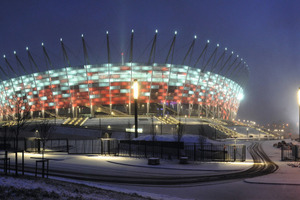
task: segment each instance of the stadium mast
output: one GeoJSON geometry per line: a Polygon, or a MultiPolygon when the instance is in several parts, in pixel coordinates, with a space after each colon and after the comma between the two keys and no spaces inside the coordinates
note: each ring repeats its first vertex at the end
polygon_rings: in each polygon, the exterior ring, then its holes
{"type": "MultiPolygon", "coordinates": [[[[172,53],[170,65],[171,63],[171,66],[169,68],[169,76],[170,76],[172,68],[173,60],[174,53],[175,49],[175,43],[177,34],[177,30],[176,32],[175,30],[174,35],[169,51],[165,61],[165,64],[167,64],[171,51],[172,53]]],[[[169,87],[167,87],[166,90],[165,98],[163,102],[163,116],[165,116],[166,104],[166,100],[168,99],[168,95],[169,87]]],[[[170,77],[169,77],[167,85],[169,85],[170,79],[170,77]]]]}
{"type": "Polygon", "coordinates": [[[109,39],[109,33],[110,32],[106,31],[107,46],[107,61],[109,65],[111,62],[110,46],[109,39]]]}
{"type": "Polygon", "coordinates": [[[210,62],[213,57],[215,57],[219,46],[217,43],[217,46],[213,52],[204,66],[202,71],[205,72],[206,68],[210,62]]]}
{"type": "Polygon", "coordinates": [[[2,57],[4,58],[6,63],[9,68],[14,74],[15,76],[19,76],[17,74],[7,59],[5,55],[2,57]]]}
{"type": "Polygon", "coordinates": [[[83,48],[84,58],[84,63],[85,65],[89,65],[90,63],[88,56],[86,45],[84,38],[84,35],[83,34],[81,35],[83,48]]]}
{"type": "Polygon", "coordinates": [[[67,66],[71,67],[70,66],[70,62],[68,57],[67,52],[64,45],[63,40],[64,39],[60,38],[60,42],[63,54],[63,59],[65,63],[66,61],[67,66]]]}
{"type": "Polygon", "coordinates": [[[110,73],[111,75],[110,69],[111,57],[110,52],[109,37],[109,33],[110,32],[106,31],[107,47],[107,62],[108,60],[107,66],[108,70],[109,82],[109,97],[110,101],[109,99],[110,103],[110,113],[112,112],[112,108],[111,95],[112,97],[111,92],[111,80],[110,73]]]}
{"type": "Polygon", "coordinates": [[[208,48],[210,42],[208,39],[207,42],[205,46],[198,57],[194,65],[195,68],[196,66],[199,62],[203,55],[204,53],[205,55],[208,48]]]}
{"type": "MultiPolygon", "coordinates": [[[[130,87],[132,86],[132,82],[133,80],[132,76],[133,72],[133,68],[132,64],[133,58],[133,43],[134,35],[134,31],[133,28],[131,32],[130,47],[130,55],[129,60],[131,71],[130,70],[131,75],[130,80],[130,87]]],[[[128,110],[129,115],[131,115],[131,89],[129,91],[129,95],[128,110]]]]}
{"type": "Polygon", "coordinates": [[[40,70],[37,65],[30,52],[28,47],[26,47],[26,50],[27,52],[30,65],[32,66],[32,62],[35,67],[38,73],[39,71],[40,73],[40,70]]]}
{"type": "MultiPolygon", "coordinates": [[[[68,71],[67,67],[63,67],[65,68],[65,73],[67,78],[67,82],[69,90],[70,98],[70,107],[72,110],[72,117],[75,117],[75,109],[73,104],[71,88],[69,80],[68,71]]],[[[60,38],[61,48],[62,46],[63,56],[64,62],[68,61],[67,62],[67,66],[70,66],[69,58],[68,58],[66,50],[64,46],[64,44],[62,38],[60,38]]],[[[84,54],[85,64],[86,62],[86,56],[87,52],[86,51],[85,44],[83,36],[83,34],[81,35],[83,43],[84,54]]],[[[58,109],[56,105],[55,108],[55,115],[58,116],[58,109]]],[[[88,58],[87,59],[88,61],[88,58]]]]}
{"type": "Polygon", "coordinates": [[[190,64],[192,56],[195,43],[195,42],[197,38],[197,36],[195,35],[193,40],[184,58],[182,62],[182,64],[183,66],[185,62],[189,54],[190,54],[189,64],[188,65],[190,64]]]}
{"type": "Polygon", "coordinates": [[[156,47],[157,35],[158,31],[156,28],[155,33],[151,49],[148,61],[149,66],[151,63],[154,63],[155,57],[156,47]]]}
{"type": "MultiPolygon", "coordinates": [[[[53,66],[49,56],[47,52],[43,42],[41,44],[45,58],[47,71],[48,76],[49,80],[50,88],[52,95],[51,94],[52,100],[53,104],[54,102],[56,115],[57,117],[58,113],[57,105],[54,98],[53,91],[52,82],[48,66],[48,62],[49,64],[51,69],[53,69],[53,66]]],[[[44,119],[45,115],[45,108],[43,108],[42,112],[42,116],[44,119]]]]}
{"type": "MultiPolygon", "coordinates": [[[[45,47],[43,41],[41,44],[45,58],[47,71],[49,71],[48,64],[49,63],[51,69],[53,69],[52,63],[48,54],[45,47]]],[[[50,76],[49,77],[50,79],[50,76]]]]}
{"type": "Polygon", "coordinates": [[[25,73],[25,74],[29,74],[28,73],[23,64],[19,58],[16,53],[16,51],[14,51],[14,54],[18,64],[19,64],[25,73]]]}
{"type": "Polygon", "coordinates": [[[130,52],[129,63],[132,63],[133,59],[133,44],[134,34],[134,30],[132,29],[131,33],[130,48],[130,52]]]}
{"type": "Polygon", "coordinates": [[[152,63],[151,78],[149,93],[150,93],[147,104],[147,113],[149,113],[150,109],[151,94],[153,79],[153,74],[154,68],[153,64],[155,59],[156,46],[157,36],[158,31],[156,28],[154,38],[152,44],[150,53],[148,61],[148,63],[146,64],[150,65],[152,63]],[[152,62],[151,61],[152,58],[152,62]]]}
{"type": "Polygon", "coordinates": [[[167,64],[169,57],[171,53],[172,50],[171,65],[173,62],[173,58],[175,46],[176,37],[177,35],[177,31],[175,31],[174,34],[174,36],[170,47],[165,61],[165,64],[167,64]]]}
{"type": "MultiPolygon", "coordinates": [[[[29,62],[31,66],[31,70],[32,68],[32,62],[39,73],[40,71],[30,52],[28,47],[26,47],[27,55],[28,53],[29,62]]],[[[34,82],[36,90],[38,94],[39,101],[42,102],[43,102],[43,106],[44,108],[44,103],[41,99],[41,98],[39,94],[39,89],[38,91],[37,87],[36,79],[33,72],[32,75],[34,82]]],[[[33,118],[33,111],[31,111],[31,118],[33,118]]],[[[38,102],[34,102],[37,103],[38,105],[38,102]]]]}

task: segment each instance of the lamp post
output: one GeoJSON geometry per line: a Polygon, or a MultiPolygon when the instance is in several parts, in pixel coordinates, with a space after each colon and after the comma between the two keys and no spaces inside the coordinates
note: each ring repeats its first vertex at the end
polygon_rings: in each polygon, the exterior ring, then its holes
{"type": "Polygon", "coordinates": [[[298,93],[297,94],[298,98],[299,112],[299,143],[300,141],[300,86],[298,89],[298,93]]]}
{"type": "Polygon", "coordinates": [[[236,132],[236,128],[234,128],[234,135],[235,133],[234,139],[235,145],[236,147],[236,140],[237,136],[236,132]]]}
{"type": "Polygon", "coordinates": [[[249,129],[250,128],[245,129],[247,130],[247,139],[249,139],[248,133],[249,129]]]}
{"type": "Polygon", "coordinates": [[[134,79],[133,88],[134,92],[134,96],[135,112],[135,138],[139,137],[138,136],[138,123],[137,108],[138,92],[138,84],[137,79],[134,79]]]}

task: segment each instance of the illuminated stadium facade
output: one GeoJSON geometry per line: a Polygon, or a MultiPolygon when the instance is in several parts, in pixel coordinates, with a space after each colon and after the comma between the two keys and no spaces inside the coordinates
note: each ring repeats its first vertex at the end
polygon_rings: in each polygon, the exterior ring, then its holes
{"type": "MultiPolygon", "coordinates": [[[[136,63],[132,62],[132,54],[128,63],[114,64],[107,62],[110,64],[95,65],[87,64],[76,67],[66,67],[59,69],[48,70],[7,79],[0,82],[0,106],[2,119],[7,119],[9,115],[16,112],[16,101],[21,100],[29,109],[32,117],[46,117],[50,115],[75,117],[82,116],[88,116],[93,117],[99,114],[124,115],[133,113],[133,93],[132,88],[133,80],[137,78],[139,85],[138,109],[140,115],[183,115],[203,117],[211,117],[230,120],[235,118],[244,92],[245,78],[241,75],[244,69],[249,69],[243,65],[244,61],[231,53],[225,58],[226,49],[218,58],[215,50],[202,67],[168,64],[159,64],[152,62],[145,64],[136,63]],[[233,73],[239,76],[235,80],[231,79],[233,73]],[[208,71],[205,66],[213,66],[208,71]],[[221,70],[227,72],[222,74],[221,70]]],[[[157,32],[156,32],[149,59],[152,60],[156,41],[157,32]]],[[[166,61],[173,50],[176,37],[175,33],[166,61]]],[[[85,59],[87,58],[85,43],[82,35],[85,59]]],[[[68,59],[64,46],[61,40],[64,57],[68,59]]],[[[185,57],[187,57],[194,45],[194,40],[185,57]]],[[[15,53],[16,58],[20,65],[24,68],[20,60],[15,53]]],[[[43,44],[42,44],[45,55],[50,60],[43,44]]],[[[29,58],[34,61],[27,47],[29,58]]],[[[5,58],[6,63],[13,70],[7,59],[5,58]]],[[[108,45],[108,58],[110,57],[108,45]]],[[[203,50],[198,58],[202,56],[203,50]]],[[[133,31],[131,41],[133,41],[133,31]]],[[[204,48],[207,48],[208,42],[204,48]]]]}

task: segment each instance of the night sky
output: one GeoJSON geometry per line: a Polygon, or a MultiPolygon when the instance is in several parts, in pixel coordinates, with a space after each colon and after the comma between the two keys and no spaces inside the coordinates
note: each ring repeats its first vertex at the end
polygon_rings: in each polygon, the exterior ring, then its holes
{"type": "Polygon", "coordinates": [[[16,50],[18,55],[28,68],[28,61],[25,49],[27,45],[38,63],[44,63],[41,45],[43,41],[56,68],[62,67],[62,56],[59,39],[62,38],[70,54],[71,64],[76,65],[83,64],[81,34],[83,34],[87,42],[92,64],[106,62],[105,30],[109,31],[112,42],[113,62],[120,62],[120,52],[128,52],[131,28],[135,30],[135,39],[140,42],[135,43],[134,60],[142,59],[146,55],[143,51],[153,37],[156,28],[159,32],[160,49],[166,53],[175,30],[178,31],[177,53],[185,52],[195,33],[198,37],[196,45],[203,45],[208,38],[214,46],[219,43],[221,47],[237,53],[248,63],[250,70],[250,79],[238,114],[238,118],[253,120],[259,123],[267,123],[280,120],[296,124],[298,120],[298,110],[296,96],[296,92],[300,84],[300,68],[299,64],[300,44],[300,1],[273,0],[265,1],[260,0],[242,1],[185,0],[181,1],[169,0],[126,0],[118,1],[114,0],[104,1],[57,1],[53,0],[45,1],[21,1],[7,0],[0,2],[0,56],[1,54],[0,65],[7,68],[1,55],[5,54],[10,62],[15,66],[16,62],[12,51],[16,50]]]}

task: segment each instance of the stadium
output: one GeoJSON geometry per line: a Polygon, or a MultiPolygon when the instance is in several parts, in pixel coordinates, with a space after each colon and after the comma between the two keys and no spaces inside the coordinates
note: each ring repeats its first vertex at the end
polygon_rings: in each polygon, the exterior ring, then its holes
{"type": "Polygon", "coordinates": [[[115,116],[132,115],[134,101],[132,87],[134,80],[137,80],[139,86],[138,109],[138,115],[155,115],[163,116],[167,115],[178,116],[192,116],[230,120],[235,119],[241,101],[244,95],[244,88],[248,79],[248,66],[240,57],[232,52],[228,52],[227,48],[221,51],[218,43],[215,47],[209,48],[210,42],[206,42],[201,50],[195,55],[194,48],[197,37],[195,36],[186,52],[182,54],[183,58],[181,64],[174,64],[174,54],[177,31],[175,33],[167,53],[165,61],[160,64],[155,59],[157,48],[157,30],[152,40],[149,56],[144,62],[133,62],[133,47],[134,31],[132,30],[130,41],[130,49],[128,62],[124,62],[124,56],[122,52],[122,63],[112,63],[108,31],[106,35],[107,45],[107,62],[103,64],[90,64],[87,51],[86,42],[82,34],[82,41],[85,65],[71,66],[65,46],[61,38],[60,42],[65,62],[64,67],[57,69],[51,69],[51,60],[42,42],[43,53],[50,68],[44,71],[40,69],[27,47],[26,48],[29,60],[36,67],[36,72],[30,74],[15,52],[16,61],[24,72],[21,76],[10,63],[4,54],[6,69],[1,66],[2,76],[0,83],[0,101],[1,119],[6,120],[17,112],[19,104],[22,110],[29,109],[31,118],[56,116],[65,117],[96,117],[103,114],[115,116]],[[10,77],[8,70],[14,74],[14,78],[10,77]],[[195,57],[195,62],[192,64],[191,57],[195,57]]]}

